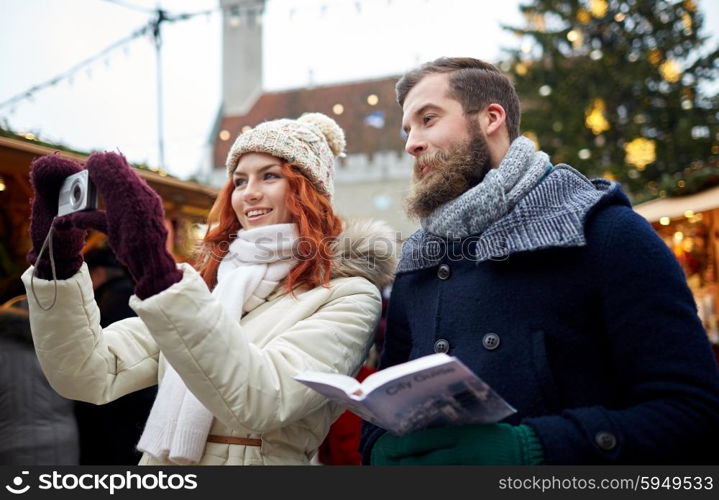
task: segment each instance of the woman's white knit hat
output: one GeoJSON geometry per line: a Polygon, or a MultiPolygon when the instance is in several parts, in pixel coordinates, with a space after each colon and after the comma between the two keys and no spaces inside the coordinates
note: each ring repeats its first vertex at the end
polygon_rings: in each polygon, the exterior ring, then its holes
{"type": "Polygon", "coordinates": [[[258,152],[270,154],[298,166],[305,175],[319,191],[331,199],[334,193],[334,156],[343,156],[346,145],[344,132],[332,118],[320,113],[306,113],[296,120],[282,119],[264,122],[252,129],[238,136],[230,150],[226,162],[228,175],[232,176],[242,155],[249,152],[258,152]]]}

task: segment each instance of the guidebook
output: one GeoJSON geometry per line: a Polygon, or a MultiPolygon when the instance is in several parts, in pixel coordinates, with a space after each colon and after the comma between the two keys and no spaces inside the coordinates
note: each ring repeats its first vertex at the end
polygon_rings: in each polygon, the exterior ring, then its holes
{"type": "Polygon", "coordinates": [[[517,411],[458,359],[443,353],[426,356],[381,370],[369,376],[361,383],[351,377],[339,374],[316,372],[303,372],[294,378],[325,396],[339,403],[364,419],[395,434],[400,435],[424,428],[475,423],[495,423],[517,411]]]}

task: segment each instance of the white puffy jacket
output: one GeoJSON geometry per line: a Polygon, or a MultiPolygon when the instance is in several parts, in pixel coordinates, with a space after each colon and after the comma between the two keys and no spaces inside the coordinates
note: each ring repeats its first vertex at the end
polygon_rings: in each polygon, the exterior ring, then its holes
{"type": "MultiPolygon", "coordinates": [[[[74,277],[57,282],[57,304],[49,311],[42,310],[34,299],[30,284],[31,268],[22,275],[28,293],[32,333],[40,364],[52,387],[63,397],[102,404],[161,381],[167,360],[176,368],[188,387],[215,417],[209,434],[261,439],[262,446],[207,443],[200,465],[225,465],[307,464],[342,409],[292,378],[298,372],[309,370],[355,374],[365,358],[381,311],[381,298],[377,287],[386,285],[394,269],[394,236],[388,227],[376,221],[350,224],[341,237],[330,286],[288,294],[280,285],[263,304],[246,314],[239,323],[226,314],[194,268],[182,263],[183,280],[144,301],[133,295],[130,304],[139,317],[122,320],[102,329],[86,264],[74,277]],[[384,255],[377,255],[377,248],[383,248],[384,255]],[[392,257],[385,252],[390,245],[392,257]]],[[[36,297],[45,307],[53,301],[54,282],[34,279],[36,297]]],[[[145,454],[139,464],[166,464],[145,454]]]]}

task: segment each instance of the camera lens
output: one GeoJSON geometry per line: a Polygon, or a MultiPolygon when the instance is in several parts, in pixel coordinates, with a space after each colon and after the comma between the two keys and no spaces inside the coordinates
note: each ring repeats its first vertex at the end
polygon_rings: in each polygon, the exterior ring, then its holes
{"type": "Polygon", "coordinates": [[[78,182],[73,185],[71,199],[71,203],[73,207],[79,206],[82,200],[83,192],[81,184],[78,182]]]}

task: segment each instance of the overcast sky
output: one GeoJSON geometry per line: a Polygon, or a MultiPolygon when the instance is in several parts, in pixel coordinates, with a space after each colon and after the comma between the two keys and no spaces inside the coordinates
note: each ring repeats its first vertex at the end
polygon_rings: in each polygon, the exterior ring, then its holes
{"type": "MultiPolygon", "coordinates": [[[[164,25],[163,63],[166,170],[184,179],[196,172],[207,152],[208,137],[221,100],[221,26],[217,0],[91,0],[0,0],[0,103],[62,73],[141,27],[152,17],[140,9],[152,10],[158,5],[172,13],[214,10],[211,14],[164,25]],[[139,7],[134,9],[119,4],[139,7]]],[[[518,47],[520,40],[500,28],[501,23],[519,26],[524,23],[516,0],[268,0],[263,22],[264,38],[264,86],[270,90],[354,80],[400,73],[418,63],[444,55],[463,55],[498,61],[502,47],[518,47]]],[[[32,100],[24,100],[11,107],[0,108],[0,120],[19,132],[34,132],[47,141],[61,143],[83,151],[120,149],[132,160],[159,167],[157,149],[156,80],[154,44],[149,36],[143,36],[104,57],[70,79],[36,93],[32,100]]],[[[706,15],[705,33],[719,32],[719,1],[699,0],[699,6],[706,15]]]]}

